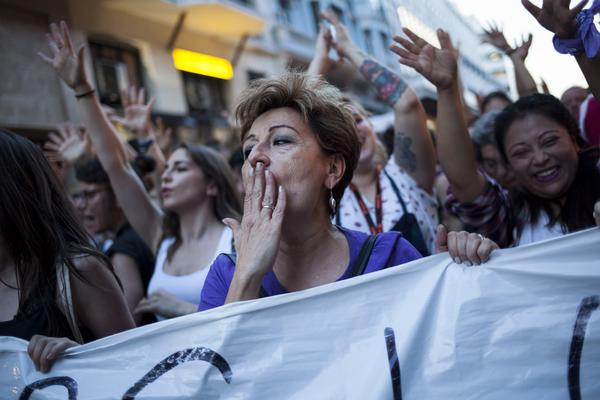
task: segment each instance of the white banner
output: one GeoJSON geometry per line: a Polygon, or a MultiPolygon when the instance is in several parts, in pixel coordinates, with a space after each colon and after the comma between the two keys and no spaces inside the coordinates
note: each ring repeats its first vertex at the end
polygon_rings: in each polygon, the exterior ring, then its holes
{"type": "Polygon", "coordinates": [[[36,372],[26,353],[27,342],[12,338],[0,338],[0,399],[305,399],[379,399],[410,400],[433,399],[578,399],[600,399],[600,235],[600,229],[593,229],[549,241],[494,253],[491,262],[477,268],[453,264],[447,255],[438,255],[387,270],[301,292],[235,304],[147,326],[70,349],[48,375],[36,372]]]}

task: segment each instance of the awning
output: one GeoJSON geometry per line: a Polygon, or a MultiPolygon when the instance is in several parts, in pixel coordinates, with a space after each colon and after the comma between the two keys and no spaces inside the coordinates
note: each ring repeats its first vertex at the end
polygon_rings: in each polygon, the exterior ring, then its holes
{"type": "Polygon", "coordinates": [[[264,30],[266,24],[264,19],[262,18],[249,7],[243,6],[230,1],[200,0],[109,0],[102,3],[105,7],[162,24],[174,26],[176,24],[182,12],[186,13],[183,29],[196,33],[235,41],[245,35],[251,36],[259,34],[264,30]]]}

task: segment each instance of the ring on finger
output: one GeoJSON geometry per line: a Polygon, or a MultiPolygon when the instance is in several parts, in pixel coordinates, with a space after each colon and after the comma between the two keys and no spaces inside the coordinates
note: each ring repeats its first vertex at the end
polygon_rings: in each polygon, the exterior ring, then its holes
{"type": "Polygon", "coordinates": [[[263,203],[262,208],[267,208],[271,210],[275,209],[274,208],[272,205],[268,204],[264,204],[263,203]]]}
{"type": "Polygon", "coordinates": [[[484,241],[486,239],[485,236],[481,235],[482,234],[477,234],[477,236],[481,239],[479,240],[484,241]]]}

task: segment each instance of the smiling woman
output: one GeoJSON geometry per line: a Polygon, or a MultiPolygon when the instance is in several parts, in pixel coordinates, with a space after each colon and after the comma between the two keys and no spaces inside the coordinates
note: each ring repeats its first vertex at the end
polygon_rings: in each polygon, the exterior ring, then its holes
{"type": "Polygon", "coordinates": [[[594,226],[593,207],[600,198],[600,175],[594,159],[584,153],[580,153],[577,141],[579,134],[577,123],[559,100],[550,95],[536,94],[525,97],[508,106],[495,117],[495,138],[502,157],[515,176],[515,183],[510,193],[478,169],[461,106],[457,74],[457,61],[448,32],[437,30],[441,49],[437,49],[409,30],[404,30],[410,39],[395,37],[399,45],[394,49],[401,57],[402,63],[415,69],[436,86],[438,93],[438,150],[440,162],[451,185],[447,204],[469,228],[494,239],[501,247],[515,246],[554,237],[581,229],[594,226]]]}
{"type": "Polygon", "coordinates": [[[515,212],[514,223],[503,228],[515,230],[512,234],[506,231],[505,235],[510,238],[517,244],[522,244],[593,226],[595,222],[592,213],[594,203],[600,199],[600,173],[591,156],[585,153],[579,153],[578,139],[579,135],[577,124],[565,106],[556,98],[550,95],[537,94],[522,98],[502,111],[496,119],[496,136],[500,152],[505,161],[512,169],[516,177],[519,189],[512,191],[511,202],[515,212]]]}

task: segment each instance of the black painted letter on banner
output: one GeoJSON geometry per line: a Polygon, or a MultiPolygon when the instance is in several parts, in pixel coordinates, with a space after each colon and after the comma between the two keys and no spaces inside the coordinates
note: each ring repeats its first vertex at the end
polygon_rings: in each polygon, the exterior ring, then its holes
{"type": "Polygon", "coordinates": [[[571,342],[568,363],[568,380],[569,396],[571,400],[581,400],[580,379],[580,370],[581,358],[588,322],[592,314],[600,305],[600,296],[592,296],[583,299],[580,303],[576,320],[573,331],[572,341],[571,342]]]}
{"type": "Polygon", "coordinates": [[[401,373],[400,368],[399,361],[396,348],[395,337],[393,329],[387,326],[384,331],[384,335],[388,354],[388,358],[389,364],[392,383],[393,393],[393,400],[402,400],[401,379],[401,373]]]}
{"type": "Polygon", "coordinates": [[[165,358],[155,366],[143,377],[126,391],[122,398],[124,400],[132,400],[147,386],[155,381],[167,372],[181,364],[191,361],[206,361],[218,369],[221,373],[226,383],[230,384],[232,377],[232,372],[227,362],[222,356],[210,349],[203,347],[196,347],[183,350],[174,353],[165,358]]]}
{"type": "Polygon", "coordinates": [[[35,390],[41,390],[48,387],[53,386],[62,386],[66,388],[68,393],[68,400],[77,400],[78,387],[77,382],[73,379],[69,377],[65,376],[59,377],[54,377],[42,379],[32,383],[26,386],[20,395],[19,400],[28,400],[31,396],[35,390]]]}

